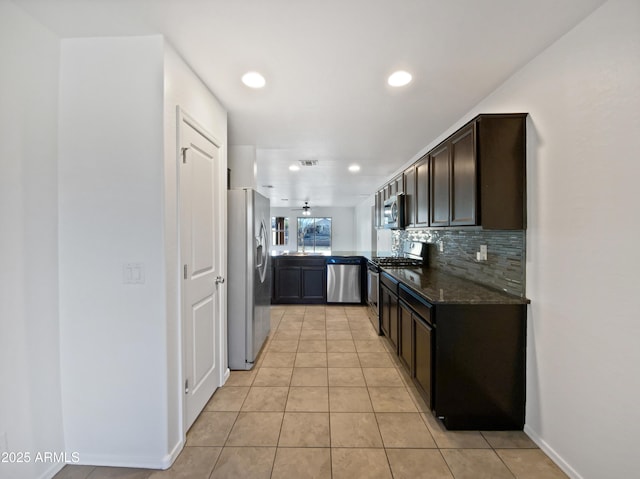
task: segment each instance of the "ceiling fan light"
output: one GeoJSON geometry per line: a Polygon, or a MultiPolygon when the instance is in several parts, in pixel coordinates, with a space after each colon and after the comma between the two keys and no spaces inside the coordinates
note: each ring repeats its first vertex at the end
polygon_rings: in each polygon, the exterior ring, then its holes
{"type": "Polygon", "coordinates": [[[292,171],[299,171],[300,169],[301,168],[297,165],[293,164],[289,166],[289,170],[292,171]]]}

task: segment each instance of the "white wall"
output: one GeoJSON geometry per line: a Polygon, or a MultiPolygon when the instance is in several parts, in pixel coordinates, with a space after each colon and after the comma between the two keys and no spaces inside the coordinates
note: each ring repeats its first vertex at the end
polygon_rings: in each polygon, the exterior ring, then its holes
{"type": "MultiPolygon", "coordinates": [[[[392,251],[392,230],[386,229],[379,229],[372,231],[373,226],[371,209],[375,204],[375,193],[366,200],[355,207],[356,241],[358,251],[371,251],[380,255],[389,255],[392,251]],[[376,240],[374,241],[372,237],[372,233],[376,240]]],[[[412,163],[410,161],[407,166],[412,163]]]]}
{"type": "Polygon", "coordinates": [[[256,150],[255,146],[251,145],[234,145],[229,147],[228,162],[229,169],[231,170],[230,177],[230,188],[247,188],[258,189],[257,180],[257,173],[256,150]]]}
{"type": "Polygon", "coordinates": [[[163,221],[163,40],[161,36],[65,39],[61,43],[59,141],[59,225],[60,335],[64,430],[67,450],[80,452],[80,463],[160,467],[167,452],[167,372],[163,221]],[[145,284],[123,284],[124,263],[144,263],[145,284]]]}
{"type": "Polygon", "coordinates": [[[640,216],[636,210],[640,134],[640,5],[637,0],[611,0],[523,68],[422,151],[427,151],[479,112],[529,112],[528,139],[528,166],[527,295],[532,301],[529,311],[526,431],[574,478],[634,477],[638,476],[637,427],[640,422],[640,349],[637,344],[640,333],[636,301],[640,260],[640,216]]]}
{"type": "MultiPolygon", "coordinates": [[[[220,221],[225,227],[227,222],[226,211],[227,198],[226,189],[227,147],[227,117],[226,112],[214,96],[173,49],[165,41],[164,70],[165,97],[164,116],[164,142],[165,148],[164,179],[165,199],[164,205],[167,305],[167,319],[168,409],[168,449],[174,458],[183,445],[182,416],[183,381],[180,366],[182,362],[181,355],[179,312],[179,287],[177,279],[181,276],[178,253],[177,206],[177,176],[176,109],[178,105],[195,120],[222,145],[220,152],[220,177],[221,183],[217,191],[219,208],[218,215],[220,221]]],[[[228,373],[228,364],[226,340],[226,323],[224,320],[218,336],[220,341],[217,349],[222,373],[228,373]]],[[[221,266],[220,272],[223,277],[227,276],[226,226],[219,237],[218,261],[221,266]]],[[[221,317],[226,318],[226,301],[221,300],[221,317]]],[[[224,378],[220,377],[218,384],[222,385],[224,378]]]]}
{"type": "Polygon", "coordinates": [[[355,207],[354,214],[355,221],[358,226],[355,230],[356,237],[355,250],[365,252],[371,251],[376,249],[376,242],[372,241],[372,234],[376,236],[377,232],[373,228],[371,213],[375,203],[375,197],[373,194],[365,201],[355,207]]]}
{"type": "MultiPolygon", "coordinates": [[[[356,251],[355,216],[355,209],[351,207],[312,207],[311,212],[312,217],[332,217],[332,251],[356,251]]],[[[301,211],[289,208],[275,207],[271,207],[271,216],[283,216],[289,218],[289,244],[285,246],[272,246],[272,250],[293,251],[297,250],[296,236],[297,218],[302,216],[301,211]]]]}
{"type": "Polygon", "coordinates": [[[29,451],[33,460],[30,464],[0,463],[0,477],[13,479],[49,477],[63,464],[35,462],[35,454],[39,451],[64,452],[59,364],[60,356],[59,343],[57,229],[57,116],[59,40],[55,35],[9,2],[0,2],[0,109],[0,252],[2,260],[0,271],[0,451],[29,451]]]}

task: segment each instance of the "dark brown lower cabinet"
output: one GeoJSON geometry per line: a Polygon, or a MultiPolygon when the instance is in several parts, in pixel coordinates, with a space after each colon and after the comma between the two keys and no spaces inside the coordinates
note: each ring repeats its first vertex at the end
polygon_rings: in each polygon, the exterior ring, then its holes
{"type": "Polygon", "coordinates": [[[400,359],[408,371],[412,371],[413,345],[413,322],[412,313],[404,301],[399,301],[399,315],[398,354],[400,359]]]}
{"type": "Polygon", "coordinates": [[[326,263],[324,258],[292,257],[275,257],[273,261],[273,279],[272,304],[322,304],[326,302],[326,263]]]}
{"type": "Polygon", "coordinates": [[[441,419],[448,430],[520,430],[524,427],[526,362],[526,304],[431,304],[400,282],[399,289],[399,331],[398,354],[423,398],[434,414],[441,419]]]}
{"type": "Polygon", "coordinates": [[[435,313],[437,318],[434,362],[433,411],[442,421],[447,429],[518,430],[523,429],[525,416],[526,340],[526,305],[492,304],[437,304],[435,313]]]}
{"type": "Polygon", "coordinates": [[[428,406],[432,407],[433,376],[432,363],[434,336],[432,322],[432,306],[427,302],[413,293],[402,284],[399,288],[400,330],[399,354],[401,361],[406,367],[416,386],[428,406]]]}
{"type": "Polygon", "coordinates": [[[398,281],[383,272],[380,275],[380,291],[379,312],[382,332],[392,343],[397,349],[398,345],[398,281]]]}
{"type": "Polygon", "coordinates": [[[434,329],[419,316],[413,315],[414,339],[414,348],[415,352],[413,365],[414,369],[413,376],[416,385],[427,405],[431,408],[433,407],[432,395],[433,391],[432,349],[435,337],[432,333],[434,329]]]}

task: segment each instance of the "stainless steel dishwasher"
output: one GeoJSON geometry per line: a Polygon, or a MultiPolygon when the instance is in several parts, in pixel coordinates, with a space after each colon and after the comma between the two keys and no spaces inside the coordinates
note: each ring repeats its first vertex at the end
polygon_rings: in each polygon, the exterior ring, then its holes
{"type": "Polygon", "coordinates": [[[362,303],[362,275],[363,259],[360,257],[331,257],[327,259],[327,303],[362,303]]]}

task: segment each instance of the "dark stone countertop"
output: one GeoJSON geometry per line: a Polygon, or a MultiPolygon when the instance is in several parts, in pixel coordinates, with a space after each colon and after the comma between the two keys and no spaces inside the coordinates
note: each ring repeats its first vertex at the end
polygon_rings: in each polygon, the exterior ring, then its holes
{"type": "MultiPolygon", "coordinates": [[[[531,300],[492,288],[437,270],[429,268],[403,267],[383,267],[382,270],[410,288],[433,304],[529,304],[531,300]]],[[[316,258],[324,256],[329,257],[347,257],[356,256],[371,259],[372,257],[393,256],[393,253],[376,253],[369,251],[332,251],[331,253],[311,254],[300,255],[295,253],[283,254],[278,256],[303,257],[316,258]]]]}
{"type": "MultiPolygon", "coordinates": [[[[298,252],[278,252],[272,253],[272,257],[288,257],[286,256],[295,257],[363,257],[370,260],[374,256],[382,256],[368,251],[332,251],[330,252],[304,252],[306,253],[298,252]]],[[[388,254],[389,257],[392,254],[388,254]]]]}
{"type": "Polygon", "coordinates": [[[448,274],[441,271],[427,268],[383,268],[382,270],[422,296],[429,302],[433,304],[530,304],[530,299],[517,296],[448,274]]]}

